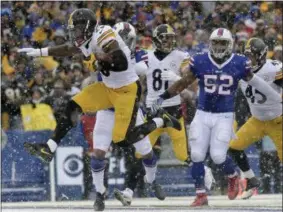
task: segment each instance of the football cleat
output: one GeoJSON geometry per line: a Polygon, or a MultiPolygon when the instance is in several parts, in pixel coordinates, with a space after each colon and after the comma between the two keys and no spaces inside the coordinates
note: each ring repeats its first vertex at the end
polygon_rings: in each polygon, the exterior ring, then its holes
{"type": "Polygon", "coordinates": [[[192,207],[207,206],[208,204],[207,194],[205,193],[201,193],[197,194],[197,195],[194,201],[190,206],[192,207]]]}
{"type": "Polygon", "coordinates": [[[157,114],[157,116],[163,119],[164,123],[164,124],[163,128],[170,127],[171,127],[179,131],[182,129],[180,122],[175,117],[171,115],[162,108],[159,108],[157,114]]]}
{"type": "Polygon", "coordinates": [[[260,187],[260,181],[255,177],[254,177],[250,179],[247,179],[247,184],[246,189],[243,193],[241,197],[243,199],[249,199],[254,193],[254,191],[260,187]]]}
{"type": "Polygon", "coordinates": [[[239,177],[237,176],[233,177],[229,178],[228,176],[228,197],[230,200],[234,200],[237,196],[239,192],[239,177]]]}
{"type": "Polygon", "coordinates": [[[159,184],[154,180],[151,184],[148,183],[156,198],[160,200],[164,200],[166,197],[166,195],[161,185],[159,184]]]}
{"type": "Polygon", "coordinates": [[[45,142],[45,144],[41,144],[25,142],[24,145],[25,150],[31,154],[32,155],[38,158],[47,163],[51,162],[53,158],[54,154],[55,153],[52,153],[49,147],[45,142]]]}
{"type": "Polygon", "coordinates": [[[96,199],[94,205],[94,210],[97,211],[103,211],[105,208],[105,194],[106,193],[102,194],[98,192],[96,194],[96,199]]]}
{"type": "Polygon", "coordinates": [[[131,204],[131,203],[133,196],[133,191],[131,189],[127,188],[123,191],[121,191],[115,188],[114,191],[114,197],[124,205],[122,206],[130,206],[131,204]]]}

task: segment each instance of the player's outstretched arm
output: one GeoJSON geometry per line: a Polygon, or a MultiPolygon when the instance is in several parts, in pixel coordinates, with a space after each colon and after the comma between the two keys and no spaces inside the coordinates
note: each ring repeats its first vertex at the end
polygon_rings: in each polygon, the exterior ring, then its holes
{"type": "Polygon", "coordinates": [[[82,51],[78,48],[77,47],[66,44],[62,44],[64,45],[58,45],[58,46],[42,48],[38,49],[30,48],[23,48],[18,50],[18,53],[25,53],[29,56],[37,57],[46,56],[64,57],[65,56],[73,56],[73,55],[81,52],[82,51]]]}
{"type": "Polygon", "coordinates": [[[282,101],[282,98],[280,94],[275,91],[272,87],[261,78],[259,77],[255,74],[251,72],[250,71],[244,80],[248,82],[247,83],[255,88],[259,91],[268,96],[275,101],[280,102],[282,101]]]}
{"type": "Polygon", "coordinates": [[[164,99],[168,99],[173,97],[179,94],[186,88],[193,83],[196,79],[196,78],[192,72],[190,71],[186,71],[183,76],[182,78],[177,81],[163,93],[163,94],[159,96],[164,99]]]}

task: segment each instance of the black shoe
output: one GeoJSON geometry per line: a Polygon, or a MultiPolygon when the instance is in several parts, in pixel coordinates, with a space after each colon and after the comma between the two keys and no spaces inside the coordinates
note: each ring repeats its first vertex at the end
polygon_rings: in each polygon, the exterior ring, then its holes
{"type": "Polygon", "coordinates": [[[127,197],[123,192],[115,188],[114,191],[114,197],[124,205],[122,206],[130,206],[131,204],[131,199],[132,201],[131,197],[127,197]]]}
{"type": "Polygon", "coordinates": [[[94,205],[94,210],[97,211],[103,211],[105,208],[105,194],[102,194],[98,192],[96,194],[96,199],[94,205]]]}
{"type": "Polygon", "coordinates": [[[164,124],[163,128],[170,127],[171,127],[179,131],[182,129],[180,122],[174,117],[167,112],[162,108],[161,107],[158,111],[157,116],[163,119],[164,123],[164,124]]]}
{"type": "Polygon", "coordinates": [[[24,145],[25,150],[30,153],[30,154],[35,156],[43,161],[48,163],[53,159],[54,153],[52,153],[48,145],[46,144],[41,144],[31,143],[25,142],[24,145]]]}
{"type": "Polygon", "coordinates": [[[249,199],[253,194],[254,190],[260,187],[260,181],[255,177],[254,177],[250,179],[247,179],[247,184],[246,189],[242,195],[242,199],[249,199]]]}
{"type": "Polygon", "coordinates": [[[151,185],[150,183],[151,189],[154,193],[155,197],[159,199],[160,200],[164,200],[166,197],[166,195],[163,189],[160,184],[156,183],[155,179],[151,185]]]}

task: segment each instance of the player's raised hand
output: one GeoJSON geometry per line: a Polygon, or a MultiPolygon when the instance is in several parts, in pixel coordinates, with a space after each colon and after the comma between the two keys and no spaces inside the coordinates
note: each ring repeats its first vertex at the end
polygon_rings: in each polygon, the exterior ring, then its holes
{"type": "Polygon", "coordinates": [[[158,111],[159,110],[161,105],[163,104],[161,103],[165,100],[161,97],[160,97],[154,101],[151,107],[151,111],[154,116],[158,111]]]}
{"type": "Polygon", "coordinates": [[[26,55],[34,57],[47,56],[48,56],[48,52],[47,48],[38,49],[32,48],[21,48],[23,49],[18,49],[18,51],[16,52],[21,53],[26,53],[26,55]]]}
{"type": "Polygon", "coordinates": [[[161,79],[163,80],[170,81],[176,81],[180,79],[181,79],[181,77],[172,71],[170,70],[166,70],[168,71],[162,71],[161,75],[161,79]]]}

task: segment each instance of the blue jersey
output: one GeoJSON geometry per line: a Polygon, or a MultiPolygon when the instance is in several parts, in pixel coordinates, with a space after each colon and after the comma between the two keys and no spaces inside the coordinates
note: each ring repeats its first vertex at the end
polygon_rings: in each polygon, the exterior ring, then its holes
{"type": "Polygon", "coordinates": [[[237,89],[239,80],[245,78],[250,70],[250,61],[246,57],[237,54],[233,54],[224,64],[218,65],[211,57],[208,52],[202,54],[198,54],[191,58],[191,64],[190,68],[193,73],[198,80],[199,88],[198,109],[208,112],[216,113],[229,112],[234,112],[234,99],[235,93],[237,89]]]}
{"type": "MultiPolygon", "coordinates": [[[[136,63],[143,61],[147,62],[148,56],[147,58],[147,53],[146,51],[142,49],[138,49],[137,51],[136,49],[135,56],[136,63]]],[[[101,82],[102,81],[102,77],[100,71],[97,75],[97,80],[101,82]]],[[[114,108],[109,108],[111,109],[107,109],[113,111],[114,111],[114,108]]]]}

